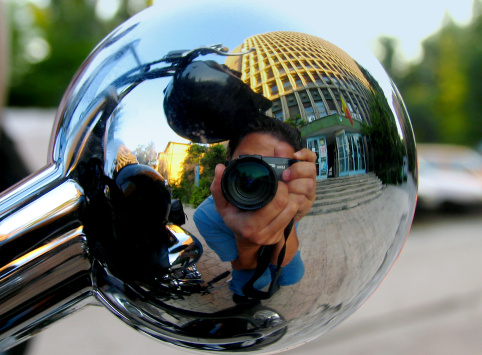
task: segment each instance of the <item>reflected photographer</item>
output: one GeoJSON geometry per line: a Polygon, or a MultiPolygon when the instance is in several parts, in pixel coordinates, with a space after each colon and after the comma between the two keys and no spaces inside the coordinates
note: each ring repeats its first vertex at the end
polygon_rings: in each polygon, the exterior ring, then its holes
{"type": "Polygon", "coordinates": [[[243,288],[251,279],[257,266],[260,247],[269,245],[274,246],[269,266],[254,283],[254,288],[259,291],[269,285],[273,280],[274,273],[278,265],[280,252],[284,252],[278,282],[280,286],[292,285],[300,281],[304,274],[304,266],[298,248],[299,244],[296,228],[292,228],[287,237],[283,234],[292,221],[296,225],[310,209],[315,199],[316,176],[315,165],[316,154],[303,147],[299,131],[276,119],[259,114],[237,135],[229,141],[227,156],[228,160],[233,160],[246,155],[256,155],[264,157],[286,158],[299,160],[281,173],[281,181],[277,181],[277,190],[272,200],[263,207],[252,210],[240,209],[228,201],[222,191],[223,174],[226,168],[223,164],[219,164],[216,168],[210,196],[199,206],[194,215],[194,220],[201,235],[222,260],[231,262],[233,269],[233,279],[230,286],[235,295],[234,300],[242,301],[244,296],[243,288]]]}

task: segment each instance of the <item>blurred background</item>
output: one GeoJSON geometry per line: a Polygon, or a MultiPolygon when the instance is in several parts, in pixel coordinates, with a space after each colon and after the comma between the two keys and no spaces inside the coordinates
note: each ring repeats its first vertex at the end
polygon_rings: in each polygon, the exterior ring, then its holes
{"type": "MultiPolygon", "coordinates": [[[[326,336],[292,352],[304,354],[387,354],[480,354],[482,349],[482,110],[482,0],[433,1],[407,0],[402,3],[384,0],[346,1],[342,7],[338,2],[318,0],[297,7],[293,2],[266,0],[266,3],[295,12],[302,11],[319,14],[320,24],[343,36],[362,41],[374,52],[396,84],[404,99],[410,114],[418,145],[420,174],[418,204],[413,227],[401,256],[386,280],[370,300],[350,318],[326,336]]],[[[9,84],[5,94],[0,90],[0,101],[5,107],[0,113],[0,164],[1,168],[0,191],[42,167],[47,162],[47,148],[56,108],[71,78],[94,46],[121,22],[153,3],[148,0],[0,0],[3,15],[0,19],[1,37],[0,79],[9,84]]],[[[102,309],[92,307],[59,322],[28,343],[28,354],[129,354],[135,351],[145,354],[161,353],[167,347],[136,333],[102,309]]],[[[186,352],[169,349],[171,353],[182,354],[186,352]]]]}

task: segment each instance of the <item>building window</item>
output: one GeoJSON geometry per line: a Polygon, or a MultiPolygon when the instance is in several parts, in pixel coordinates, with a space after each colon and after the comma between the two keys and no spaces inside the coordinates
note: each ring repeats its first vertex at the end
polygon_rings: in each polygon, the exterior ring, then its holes
{"type": "Polygon", "coordinates": [[[305,79],[306,85],[312,85],[313,83],[312,79],[310,77],[307,73],[304,73],[302,74],[304,81],[305,79]]]}
{"type": "Polygon", "coordinates": [[[300,110],[298,106],[297,105],[295,106],[289,107],[289,118],[293,118],[301,116],[300,114],[300,110]]]}
{"type": "Polygon", "coordinates": [[[282,110],[282,107],[281,100],[279,99],[275,100],[273,100],[272,104],[272,108],[273,112],[276,111],[282,110]]]}
{"type": "Polygon", "coordinates": [[[273,112],[273,114],[274,118],[279,119],[277,120],[283,121],[283,112],[281,111],[275,111],[277,112],[273,112]]]}
{"type": "Polygon", "coordinates": [[[322,85],[324,84],[322,79],[320,78],[318,74],[314,75],[316,74],[313,75],[317,84],[322,85]]]}
{"type": "Polygon", "coordinates": [[[310,99],[307,92],[305,91],[301,92],[299,92],[300,98],[302,103],[310,102],[310,99]]]}
{"type": "Polygon", "coordinates": [[[296,76],[296,81],[295,79],[296,87],[299,87],[297,88],[302,87],[303,87],[303,84],[300,77],[296,76]]]}
{"type": "Polygon", "coordinates": [[[321,102],[321,97],[319,91],[316,89],[310,89],[310,92],[312,97],[314,101],[318,101],[319,99],[321,102]]]}
{"type": "Polygon", "coordinates": [[[274,77],[272,68],[270,68],[266,70],[267,79],[269,80],[270,79],[274,77]]]}
{"type": "Polygon", "coordinates": [[[292,88],[291,84],[288,78],[284,78],[286,79],[283,81],[284,90],[287,91],[291,90],[292,88]]]}
{"type": "Polygon", "coordinates": [[[323,74],[323,78],[325,83],[327,84],[325,85],[330,85],[332,84],[329,78],[326,74],[323,74]]]}
{"type": "Polygon", "coordinates": [[[259,73],[254,76],[254,77],[256,85],[260,84],[261,82],[261,77],[259,73]]]}
{"type": "Polygon", "coordinates": [[[315,101],[316,108],[318,112],[318,117],[320,118],[324,117],[328,115],[325,105],[321,99],[320,97],[320,101],[315,101]]]}
{"type": "Polygon", "coordinates": [[[311,103],[308,102],[303,104],[306,116],[307,121],[310,122],[314,121],[316,118],[313,107],[311,104],[311,103]]]}
{"type": "Polygon", "coordinates": [[[282,104],[280,99],[277,99],[272,101],[272,111],[273,117],[282,121],[283,121],[283,117],[282,104]]]}
{"type": "Polygon", "coordinates": [[[270,95],[278,95],[279,91],[278,92],[278,88],[275,82],[274,82],[269,85],[270,95]]]}
{"type": "Polygon", "coordinates": [[[357,103],[353,104],[355,105],[355,109],[358,114],[360,120],[364,120],[364,116],[363,112],[362,107],[360,107],[357,103]]]}
{"type": "Polygon", "coordinates": [[[329,113],[332,114],[337,114],[338,112],[334,100],[330,97],[331,98],[327,98],[326,101],[328,105],[329,113]]]}
{"type": "MultiPolygon", "coordinates": [[[[340,94],[341,95],[338,91],[337,95],[336,100],[338,104],[338,106],[342,112],[342,114],[346,116],[345,112],[342,109],[342,105],[340,94]]],[[[345,101],[346,103],[346,99],[344,99],[345,101]]]]}
{"type": "Polygon", "coordinates": [[[328,111],[330,115],[332,114],[336,114],[338,113],[335,102],[334,101],[331,95],[327,89],[323,89],[322,92],[325,98],[326,102],[328,106],[328,111]]]}
{"type": "Polygon", "coordinates": [[[297,101],[295,95],[293,94],[289,94],[291,95],[287,95],[286,98],[287,103],[288,107],[290,107],[296,105],[297,105],[297,101]]]}
{"type": "Polygon", "coordinates": [[[287,103],[289,112],[288,113],[288,117],[290,118],[294,118],[298,116],[302,116],[300,114],[300,109],[298,105],[298,103],[294,94],[289,94],[291,95],[287,95],[286,98],[287,103]]]}

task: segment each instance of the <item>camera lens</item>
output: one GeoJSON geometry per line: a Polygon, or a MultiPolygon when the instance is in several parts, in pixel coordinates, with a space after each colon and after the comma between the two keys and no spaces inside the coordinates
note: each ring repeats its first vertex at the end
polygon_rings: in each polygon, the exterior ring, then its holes
{"type": "Polygon", "coordinates": [[[271,167],[265,162],[258,158],[250,157],[246,157],[238,159],[228,166],[225,171],[222,180],[222,190],[225,197],[230,203],[243,210],[253,210],[258,209],[264,206],[272,200],[276,193],[278,184],[275,173],[271,167]]]}

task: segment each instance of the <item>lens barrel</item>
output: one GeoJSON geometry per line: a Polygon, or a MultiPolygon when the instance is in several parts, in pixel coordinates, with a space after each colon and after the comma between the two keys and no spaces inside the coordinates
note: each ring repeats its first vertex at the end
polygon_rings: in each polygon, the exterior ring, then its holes
{"type": "Polygon", "coordinates": [[[278,185],[278,179],[276,173],[272,167],[260,158],[255,156],[247,156],[231,161],[226,168],[223,175],[221,183],[222,191],[226,199],[232,204],[242,210],[255,210],[261,208],[270,202],[276,194],[278,185]]]}

